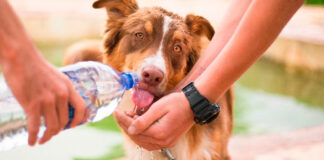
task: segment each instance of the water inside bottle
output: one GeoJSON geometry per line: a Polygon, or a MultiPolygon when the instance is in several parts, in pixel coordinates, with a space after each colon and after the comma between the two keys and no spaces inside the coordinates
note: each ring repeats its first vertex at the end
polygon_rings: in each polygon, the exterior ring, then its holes
{"type": "Polygon", "coordinates": [[[0,151],[7,150],[12,148],[18,145],[23,145],[27,144],[28,133],[27,130],[27,122],[26,117],[21,107],[19,106],[17,101],[12,97],[5,97],[0,99],[1,104],[0,105],[0,111],[1,109],[0,116],[0,151]]]}
{"type": "Polygon", "coordinates": [[[75,71],[70,71],[64,72],[71,80],[75,88],[87,104],[87,108],[90,112],[90,116],[87,122],[96,122],[101,120],[105,118],[109,115],[111,115],[118,105],[121,99],[122,95],[124,91],[118,81],[99,80],[99,74],[95,68],[81,68],[75,71]]]}

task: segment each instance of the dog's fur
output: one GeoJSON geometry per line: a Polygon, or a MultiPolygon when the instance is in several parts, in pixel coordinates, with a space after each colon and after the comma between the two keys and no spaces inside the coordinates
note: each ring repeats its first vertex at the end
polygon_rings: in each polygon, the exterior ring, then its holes
{"type": "MultiPolygon", "coordinates": [[[[100,50],[101,43],[94,41],[83,42],[73,46],[67,53],[64,60],[65,65],[82,61],[90,60],[99,61],[109,65],[120,71],[135,71],[139,76],[141,82],[146,83],[146,87],[142,89],[146,89],[157,97],[161,97],[165,93],[173,88],[191,69],[199,57],[214,34],[214,30],[208,21],[203,17],[192,15],[188,15],[184,18],[158,7],[139,9],[136,0],[97,0],[93,5],[94,8],[105,8],[107,12],[108,16],[103,42],[103,49],[100,50]],[[148,80],[144,73],[147,69],[155,75],[163,75],[148,80]]],[[[195,125],[180,140],[170,151],[179,160],[230,160],[227,149],[228,141],[232,130],[233,100],[232,91],[228,90],[218,102],[221,106],[221,112],[218,118],[211,123],[203,126],[195,125]]],[[[151,152],[145,151],[142,153],[136,149],[136,146],[126,135],[124,147],[126,152],[127,159],[139,160],[141,155],[143,160],[149,160],[151,156],[151,152]]],[[[163,154],[155,150],[154,155],[154,159],[158,160],[167,159],[163,154]]],[[[126,95],[122,103],[128,103],[128,107],[130,102],[126,95]]]]}

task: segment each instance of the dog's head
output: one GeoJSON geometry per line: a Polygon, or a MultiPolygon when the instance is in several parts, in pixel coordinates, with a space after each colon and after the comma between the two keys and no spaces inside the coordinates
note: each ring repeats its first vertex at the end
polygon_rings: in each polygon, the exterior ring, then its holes
{"type": "Polygon", "coordinates": [[[150,8],[145,8],[139,9],[137,2],[134,0],[97,0],[93,5],[94,8],[105,8],[107,12],[108,16],[105,33],[104,40],[105,55],[104,62],[114,67],[120,71],[134,71],[139,75],[140,83],[139,88],[134,95],[133,101],[140,107],[145,107],[151,104],[154,98],[162,96],[166,92],[174,87],[190,70],[198,59],[201,52],[204,39],[211,39],[214,33],[213,28],[205,18],[193,15],[188,15],[184,18],[158,7],[150,8]]]}

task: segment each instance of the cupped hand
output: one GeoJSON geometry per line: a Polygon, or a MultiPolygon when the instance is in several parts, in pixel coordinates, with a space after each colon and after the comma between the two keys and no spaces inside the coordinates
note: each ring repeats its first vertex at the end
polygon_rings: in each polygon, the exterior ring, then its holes
{"type": "Polygon", "coordinates": [[[144,148],[148,150],[157,150],[163,148],[168,148],[173,147],[182,136],[191,128],[194,123],[194,116],[189,105],[189,103],[185,96],[182,92],[175,92],[161,98],[161,99],[152,104],[149,110],[141,116],[137,117],[130,116],[126,113],[119,111],[115,111],[114,115],[117,121],[120,126],[129,137],[136,143],[144,148]]]}
{"type": "MultiPolygon", "coordinates": [[[[55,135],[64,128],[68,121],[68,102],[75,108],[75,114],[70,127],[74,127],[87,119],[86,108],[86,103],[74,89],[69,79],[62,73],[58,71],[41,57],[34,56],[26,58],[16,57],[10,61],[2,63],[3,72],[7,83],[16,98],[23,108],[28,120],[28,130],[29,136],[28,141],[29,145],[34,145],[39,137],[37,137],[41,121],[41,117],[43,117],[46,128],[45,133],[39,141],[40,145],[51,139],[55,135]]],[[[33,56],[38,54],[29,54],[33,56]]]]}

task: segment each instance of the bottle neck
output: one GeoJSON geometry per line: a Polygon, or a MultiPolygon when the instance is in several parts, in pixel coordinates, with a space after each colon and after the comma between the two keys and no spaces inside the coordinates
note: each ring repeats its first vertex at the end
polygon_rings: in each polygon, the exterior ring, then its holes
{"type": "Polygon", "coordinates": [[[121,83],[124,89],[125,88],[127,90],[128,90],[138,85],[138,77],[135,72],[122,72],[121,75],[121,83]]]}

